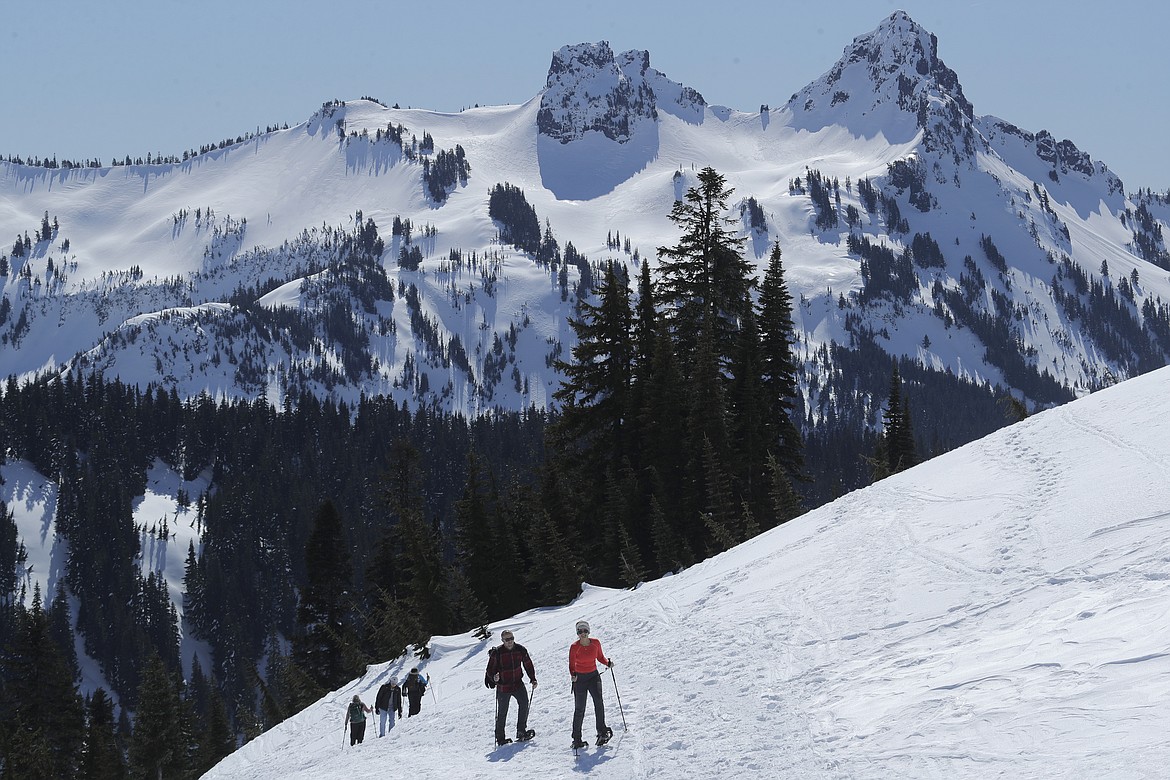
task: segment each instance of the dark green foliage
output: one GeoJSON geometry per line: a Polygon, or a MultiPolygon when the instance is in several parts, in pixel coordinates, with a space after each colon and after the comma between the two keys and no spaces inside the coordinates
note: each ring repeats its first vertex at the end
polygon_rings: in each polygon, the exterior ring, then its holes
{"type": "Polygon", "coordinates": [[[809,194],[818,213],[814,223],[819,230],[826,230],[837,227],[839,222],[837,212],[830,193],[831,185],[818,170],[807,170],[806,178],[809,194]]]}
{"type": "MultiPolygon", "coordinates": [[[[458,184],[466,186],[470,172],[470,167],[463,148],[457,145],[454,151],[441,150],[432,158],[423,158],[423,177],[427,193],[435,203],[444,203],[450,190],[458,184]]],[[[429,134],[424,136],[424,143],[430,138],[429,134]]],[[[434,139],[430,140],[432,151],[434,139]]]]}
{"type": "Polygon", "coordinates": [[[558,362],[557,367],[565,377],[554,397],[561,405],[561,414],[553,434],[575,442],[575,448],[581,450],[585,467],[597,467],[602,460],[619,460],[628,453],[625,432],[629,411],[632,363],[631,316],[627,276],[610,262],[606,263],[605,272],[597,294],[600,300],[597,305],[582,299],[579,317],[568,321],[577,336],[577,344],[572,348],[572,362],[558,362]]]}
{"type": "Polygon", "coordinates": [[[726,179],[708,166],[699,173],[699,186],[688,190],[684,200],[676,201],[669,218],[682,232],[679,243],[671,247],[658,247],[662,277],[658,298],[672,327],[672,335],[678,343],[685,362],[692,360],[701,330],[710,329],[713,347],[721,365],[726,365],[732,350],[740,318],[751,303],[750,290],[754,286],[749,267],[741,253],[744,239],[735,235],[730,228],[734,221],[726,216],[727,201],[733,191],[726,187],[726,179]]]}
{"type": "Polygon", "coordinates": [[[946,261],[937,242],[928,233],[923,234],[915,233],[911,243],[913,262],[924,269],[933,267],[942,268],[946,267],[946,261]]]}
{"type": "Polygon", "coordinates": [[[186,767],[186,743],[182,736],[180,721],[180,703],[177,686],[161,660],[155,657],[147,663],[138,692],[133,731],[129,744],[129,761],[131,776],[137,778],[179,778],[186,767]]]}
{"type": "Polygon", "coordinates": [[[43,609],[39,587],[33,594],[31,606],[27,608],[18,603],[15,608],[5,607],[6,619],[11,628],[5,639],[0,672],[0,749],[4,752],[0,763],[6,767],[7,777],[70,777],[77,765],[84,737],[84,712],[82,700],[76,691],[73,672],[52,635],[49,614],[43,609]]]}
{"type": "Polygon", "coordinates": [[[113,704],[104,689],[98,688],[89,698],[86,704],[86,727],[84,745],[80,758],[78,773],[80,777],[89,780],[121,780],[126,777],[126,765],[123,749],[117,737],[113,709],[113,704]]]}
{"type": "Polygon", "coordinates": [[[798,365],[795,353],[792,300],[785,279],[780,245],[776,243],[773,247],[761,286],[759,300],[760,377],[762,382],[763,406],[761,417],[778,461],[791,479],[800,479],[803,472],[803,445],[796,424],[796,400],[799,394],[797,373],[798,365]]]}
{"type": "Polygon", "coordinates": [[[10,606],[16,596],[19,579],[18,572],[23,570],[27,555],[24,545],[18,538],[18,533],[13,514],[4,503],[0,500],[0,605],[10,606]]]}
{"type": "Polygon", "coordinates": [[[490,193],[488,209],[489,217],[499,223],[501,240],[523,251],[536,255],[540,249],[542,238],[539,221],[534,208],[529,205],[522,190],[508,183],[496,184],[490,193]]]}
{"type": "Polygon", "coordinates": [[[914,439],[912,419],[908,400],[903,397],[902,381],[895,361],[891,375],[889,392],[883,412],[883,430],[879,445],[880,451],[884,457],[884,474],[892,474],[900,472],[917,464],[918,458],[914,439]]]}
{"type": "Polygon", "coordinates": [[[1000,252],[993,242],[990,236],[985,235],[981,235],[980,240],[980,245],[993,267],[1002,274],[1006,274],[1008,270],[1007,260],[1000,252]]]}
{"type": "Polygon", "coordinates": [[[918,278],[914,271],[909,252],[898,253],[884,244],[873,244],[867,236],[850,233],[847,240],[849,251],[861,257],[861,270],[864,286],[859,296],[861,302],[866,303],[879,298],[884,298],[894,301],[909,302],[914,292],[918,287],[918,278]]]}
{"type": "Polygon", "coordinates": [[[311,533],[306,542],[304,556],[307,583],[297,608],[297,621],[302,631],[294,643],[294,661],[313,682],[320,693],[334,689],[351,677],[352,671],[345,663],[344,645],[350,638],[352,568],[341,517],[331,501],[326,501],[318,508],[311,533]]]}

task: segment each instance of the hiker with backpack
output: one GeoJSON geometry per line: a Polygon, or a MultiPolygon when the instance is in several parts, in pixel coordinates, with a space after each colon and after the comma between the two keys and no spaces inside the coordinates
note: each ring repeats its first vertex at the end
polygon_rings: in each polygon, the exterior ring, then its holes
{"type": "Polygon", "coordinates": [[[402,718],[402,692],[396,677],[391,677],[390,681],[380,686],[375,699],[375,710],[379,716],[379,737],[384,737],[388,729],[387,721],[391,730],[394,726],[396,713],[398,718],[402,718]]]}
{"type": "Polygon", "coordinates": [[[346,723],[351,729],[350,747],[363,742],[366,725],[366,714],[373,710],[362,702],[359,695],[355,694],[347,709],[346,723]]]}
{"type": "Polygon", "coordinates": [[[604,654],[599,640],[590,637],[590,625],[583,620],[576,623],[577,640],[572,643],[569,650],[569,668],[575,702],[572,737],[574,750],[589,745],[582,738],[582,729],[587,695],[593,699],[597,732],[597,746],[604,745],[612,737],[613,731],[606,725],[600,675],[597,669],[598,662],[610,669],[614,664],[604,654]]]}
{"type": "Polygon", "coordinates": [[[420,674],[417,667],[412,667],[402,686],[407,696],[409,704],[407,718],[420,713],[422,699],[429,681],[429,677],[420,674]]]}
{"type": "Polygon", "coordinates": [[[523,675],[526,671],[534,692],[537,685],[533,663],[527,651],[523,646],[516,643],[512,632],[506,630],[501,633],[502,644],[490,650],[484,685],[490,688],[495,688],[497,709],[495,725],[495,736],[497,747],[514,741],[505,737],[505,726],[511,699],[515,698],[518,704],[516,741],[526,741],[535,737],[535,731],[528,729],[529,698],[524,685],[523,675]]]}

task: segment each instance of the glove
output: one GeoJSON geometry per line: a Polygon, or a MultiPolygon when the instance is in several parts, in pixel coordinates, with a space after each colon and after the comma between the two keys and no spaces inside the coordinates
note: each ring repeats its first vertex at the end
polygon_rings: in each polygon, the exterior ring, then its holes
{"type": "Polygon", "coordinates": [[[531,687],[533,688],[537,687],[537,682],[534,678],[531,682],[531,687]]]}
{"type": "Polygon", "coordinates": [[[500,674],[498,671],[494,676],[493,680],[498,683],[500,679],[500,674]]]}
{"type": "Polygon", "coordinates": [[[612,669],[614,665],[613,660],[608,660],[606,665],[608,666],[606,667],[612,669]]]}

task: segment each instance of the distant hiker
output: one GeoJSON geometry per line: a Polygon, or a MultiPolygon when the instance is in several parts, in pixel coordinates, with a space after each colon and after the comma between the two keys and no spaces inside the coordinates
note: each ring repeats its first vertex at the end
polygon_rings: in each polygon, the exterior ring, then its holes
{"type": "Polygon", "coordinates": [[[577,641],[572,643],[569,650],[569,667],[575,701],[572,736],[574,749],[587,746],[589,743],[582,741],[582,728],[586,704],[586,695],[591,696],[594,704],[598,746],[604,745],[612,736],[612,730],[606,726],[600,676],[597,670],[597,663],[601,663],[611,669],[614,663],[605,657],[599,640],[590,638],[590,625],[583,620],[576,623],[577,641]]]}
{"type": "Polygon", "coordinates": [[[391,677],[390,681],[380,686],[375,699],[375,710],[379,716],[379,737],[385,736],[386,732],[394,726],[396,713],[398,718],[402,718],[402,692],[396,677],[391,677]]]}
{"type": "Polygon", "coordinates": [[[372,712],[371,708],[366,705],[361,701],[359,696],[355,694],[347,709],[346,724],[351,728],[351,739],[350,743],[351,747],[356,744],[363,742],[366,725],[366,713],[372,712]]]}
{"type": "Polygon", "coordinates": [[[420,674],[416,667],[411,669],[404,682],[402,687],[408,698],[409,705],[407,717],[412,717],[420,712],[422,699],[429,681],[429,677],[420,674]]]}
{"type": "Polygon", "coordinates": [[[503,645],[490,650],[484,683],[490,688],[495,687],[497,710],[495,726],[495,735],[497,746],[513,742],[505,737],[505,726],[511,698],[515,698],[518,704],[516,740],[521,741],[532,739],[536,733],[526,727],[529,709],[529,698],[524,685],[523,674],[526,670],[533,689],[537,686],[533,664],[527,651],[522,645],[516,644],[512,631],[501,632],[503,645]]]}

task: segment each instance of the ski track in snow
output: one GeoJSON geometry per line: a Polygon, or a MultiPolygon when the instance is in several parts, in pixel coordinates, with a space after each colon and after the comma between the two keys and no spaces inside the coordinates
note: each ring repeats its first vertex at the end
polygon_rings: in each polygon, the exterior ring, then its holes
{"type": "MultiPolygon", "coordinates": [[[[343,704],[356,692],[369,702],[381,680],[419,662],[408,657],[380,665],[225,759],[208,778],[338,778],[390,772],[421,778],[832,778],[1152,778],[1166,776],[1170,699],[1170,444],[1159,427],[1166,414],[1170,369],[1164,369],[1040,415],[839,500],[689,569],[628,591],[589,587],[567,607],[536,609],[495,624],[490,644],[465,635],[435,638],[432,658],[421,665],[434,682],[420,717],[401,721],[386,739],[371,738],[352,750],[342,745],[343,704]],[[572,710],[566,661],[576,619],[587,618],[612,659],[628,731],[623,729],[612,675],[603,674],[607,720],[616,735],[606,748],[587,747],[576,760],[569,747],[572,710]],[[534,742],[493,749],[494,696],[481,684],[487,649],[507,626],[534,657],[539,681],[530,718],[534,742]]],[[[585,735],[592,738],[592,709],[587,710],[585,735]]]]}

